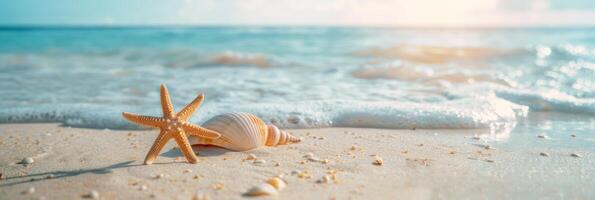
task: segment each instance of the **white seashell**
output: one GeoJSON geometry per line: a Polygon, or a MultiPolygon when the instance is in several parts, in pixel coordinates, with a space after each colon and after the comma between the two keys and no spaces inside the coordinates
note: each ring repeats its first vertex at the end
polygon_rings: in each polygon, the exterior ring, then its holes
{"type": "Polygon", "coordinates": [[[257,159],[252,162],[255,164],[264,164],[267,162],[263,159],[257,159]]]}
{"type": "Polygon", "coordinates": [[[273,195],[277,195],[278,194],[278,190],[273,186],[267,183],[263,183],[259,185],[252,188],[246,192],[246,195],[251,196],[273,195]]]}
{"type": "Polygon", "coordinates": [[[221,134],[220,138],[214,140],[190,136],[189,140],[191,144],[212,145],[221,147],[235,151],[245,151],[257,148],[263,146],[274,146],[284,144],[295,143],[300,141],[300,139],[286,132],[279,129],[273,125],[266,125],[264,121],[252,114],[235,112],[236,113],[228,113],[216,116],[203,124],[202,127],[215,131],[221,134]]]}

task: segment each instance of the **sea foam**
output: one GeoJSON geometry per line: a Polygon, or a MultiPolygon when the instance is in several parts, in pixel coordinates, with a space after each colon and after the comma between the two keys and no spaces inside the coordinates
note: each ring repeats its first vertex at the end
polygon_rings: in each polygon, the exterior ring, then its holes
{"type": "MultiPolygon", "coordinates": [[[[200,123],[215,115],[227,112],[250,112],[260,117],[267,122],[277,125],[283,128],[311,128],[334,127],[355,127],[407,129],[417,128],[424,129],[449,128],[489,128],[500,123],[515,123],[517,119],[527,114],[527,108],[495,97],[485,97],[483,98],[472,98],[455,100],[438,104],[407,103],[395,101],[379,101],[375,102],[363,101],[348,101],[342,100],[297,102],[289,104],[281,104],[275,103],[243,105],[236,106],[223,104],[206,106],[197,112],[193,122],[200,123]]],[[[21,122],[59,122],[66,126],[119,129],[133,129],[140,128],[125,121],[115,109],[105,109],[95,106],[65,106],[54,105],[56,106],[40,107],[35,109],[25,108],[6,109],[0,110],[0,122],[8,123],[21,122]]],[[[144,112],[156,115],[160,114],[153,109],[144,112]]]]}

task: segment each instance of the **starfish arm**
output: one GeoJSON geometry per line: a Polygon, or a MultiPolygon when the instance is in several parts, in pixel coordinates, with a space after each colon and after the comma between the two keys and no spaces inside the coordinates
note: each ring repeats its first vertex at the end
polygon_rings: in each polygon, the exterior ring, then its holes
{"type": "Polygon", "coordinates": [[[177,113],[177,117],[182,120],[185,121],[189,119],[190,117],[201,104],[204,99],[204,94],[201,93],[189,104],[180,111],[177,113]]]}
{"type": "Polygon", "coordinates": [[[173,117],[174,113],[173,107],[171,102],[168,90],[164,84],[162,84],[160,90],[160,96],[162,109],[163,113],[166,118],[170,118],[173,117]]]}
{"type": "Polygon", "coordinates": [[[198,162],[198,159],[195,154],[183,130],[179,130],[179,131],[180,132],[172,134],[175,136],[173,136],[175,140],[180,148],[180,150],[186,158],[190,163],[194,164],[198,162]]]}
{"type": "Polygon", "coordinates": [[[216,139],[222,136],[221,135],[221,134],[215,131],[208,129],[189,123],[186,122],[182,124],[183,129],[190,135],[191,135],[207,139],[216,139]]]}
{"type": "Polygon", "coordinates": [[[160,152],[171,137],[171,134],[167,133],[167,132],[162,130],[158,136],[157,137],[151,148],[147,154],[144,162],[147,166],[148,165],[152,164],[160,152]]]}
{"type": "Polygon", "coordinates": [[[122,114],[124,118],[130,121],[138,124],[143,125],[154,127],[159,127],[165,125],[163,118],[155,117],[151,116],[147,116],[135,114],[133,113],[123,112],[122,114]]]}

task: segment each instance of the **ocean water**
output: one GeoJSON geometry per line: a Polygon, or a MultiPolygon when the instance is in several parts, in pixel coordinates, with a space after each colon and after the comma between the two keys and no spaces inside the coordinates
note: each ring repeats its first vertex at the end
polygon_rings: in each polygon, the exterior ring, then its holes
{"type": "Polygon", "coordinates": [[[0,28],[0,123],[31,122],[59,122],[66,126],[118,129],[134,129],[138,127],[123,120],[120,112],[127,111],[150,115],[160,115],[159,98],[159,84],[167,84],[175,108],[180,109],[201,92],[205,93],[206,100],[190,121],[201,123],[218,114],[238,111],[251,112],[269,122],[284,128],[351,127],[386,128],[441,128],[484,129],[491,133],[509,132],[518,124],[527,124],[528,117],[540,124],[553,120],[533,116],[551,115],[572,117],[554,118],[569,124],[556,130],[578,130],[589,134],[595,126],[595,28],[549,29],[440,29],[273,27],[165,27],[161,28],[0,28]]]}

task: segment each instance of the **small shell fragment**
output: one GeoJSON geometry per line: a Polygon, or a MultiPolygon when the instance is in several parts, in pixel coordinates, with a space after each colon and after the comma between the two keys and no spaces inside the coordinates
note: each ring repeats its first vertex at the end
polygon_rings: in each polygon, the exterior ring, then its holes
{"type": "Polygon", "coordinates": [[[165,177],[165,175],[161,173],[161,174],[156,175],[155,178],[160,179],[165,177]]]}
{"type": "Polygon", "coordinates": [[[302,157],[304,157],[304,158],[308,159],[314,157],[314,154],[312,153],[308,153],[302,157]]]}
{"type": "Polygon", "coordinates": [[[204,192],[200,191],[198,191],[193,195],[192,200],[210,200],[209,196],[207,196],[204,192]]]}
{"type": "Polygon", "coordinates": [[[267,162],[263,159],[257,159],[252,162],[255,164],[264,164],[267,162]]]}
{"type": "Polygon", "coordinates": [[[277,190],[280,191],[284,189],[287,185],[287,183],[283,180],[282,179],[277,177],[275,177],[268,179],[266,182],[272,186],[277,190]]]}
{"type": "Polygon", "coordinates": [[[257,159],[257,156],[253,154],[249,154],[246,159],[247,160],[253,160],[257,159]]]}
{"type": "Polygon", "coordinates": [[[379,166],[383,165],[383,163],[384,163],[382,158],[378,156],[373,156],[375,157],[373,163],[373,164],[379,166]]]}
{"type": "Polygon", "coordinates": [[[310,157],[309,156],[308,161],[313,162],[319,162],[322,160],[320,158],[316,157],[310,157]]]}
{"type": "Polygon", "coordinates": [[[254,196],[273,195],[277,195],[278,193],[277,189],[273,186],[269,184],[265,183],[262,183],[248,190],[245,194],[245,195],[250,196],[254,196]]]}
{"type": "Polygon", "coordinates": [[[317,181],[317,183],[329,183],[331,179],[332,178],[328,175],[323,175],[325,176],[322,176],[320,180],[317,181]]]}
{"type": "Polygon", "coordinates": [[[304,171],[300,172],[298,175],[297,173],[298,178],[303,179],[307,179],[311,177],[311,176],[308,171],[304,171]]]}
{"type": "Polygon", "coordinates": [[[144,191],[148,189],[149,188],[145,185],[141,185],[139,188],[140,191],[144,191]]]}
{"type": "Polygon", "coordinates": [[[331,178],[334,182],[335,183],[339,183],[339,179],[338,179],[336,174],[332,174],[331,177],[331,178]]]}
{"type": "Polygon", "coordinates": [[[190,169],[186,169],[182,172],[186,173],[190,173],[193,171],[190,169]]]}
{"type": "Polygon", "coordinates": [[[213,185],[213,188],[216,190],[222,190],[224,188],[224,184],[222,183],[217,183],[213,185]]]}

